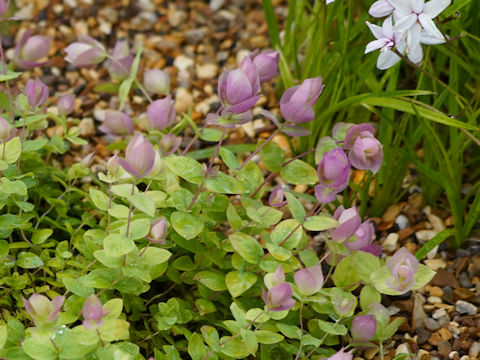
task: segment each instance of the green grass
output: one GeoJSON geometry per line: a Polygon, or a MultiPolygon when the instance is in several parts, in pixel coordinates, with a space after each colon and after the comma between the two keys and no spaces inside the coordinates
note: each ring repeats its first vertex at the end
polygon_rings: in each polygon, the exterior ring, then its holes
{"type": "Polygon", "coordinates": [[[373,1],[350,1],[338,0],[327,7],[323,1],[290,0],[288,16],[280,21],[276,18],[271,0],[262,0],[272,45],[281,52],[279,92],[304,79],[321,75],[326,86],[316,106],[316,119],[310,126],[312,136],[300,140],[298,152],[305,151],[315,146],[320,138],[328,134],[334,124],[341,121],[354,123],[377,122],[378,136],[383,145],[385,162],[375,179],[375,195],[369,204],[361,204],[372,216],[381,216],[388,206],[399,201],[406,194],[402,184],[411,163],[419,172],[418,181],[424,196],[430,204],[448,207],[454,219],[455,229],[451,244],[456,247],[461,246],[478,221],[480,214],[479,175],[480,152],[478,147],[480,103],[480,2],[473,0],[457,0],[441,14],[437,23],[442,32],[452,38],[446,45],[424,46],[424,61],[419,67],[403,62],[386,71],[378,71],[375,66],[378,52],[364,55],[365,44],[374,39],[364,21],[381,24],[383,20],[369,17],[368,10],[373,1]]]}

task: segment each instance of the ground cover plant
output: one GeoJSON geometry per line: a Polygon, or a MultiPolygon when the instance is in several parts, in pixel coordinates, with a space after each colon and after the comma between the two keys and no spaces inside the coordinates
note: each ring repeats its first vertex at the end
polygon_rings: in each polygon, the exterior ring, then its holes
{"type": "MultiPolygon", "coordinates": [[[[352,29],[354,13],[364,10],[366,18],[368,7],[338,0],[331,4],[292,1],[287,30],[281,41],[272,17],[273,3],[264,0],[274,50],[253,50],[222,71],[217,82],[218,107],[196,123],[190,110],[178,114],[175,106],[182,96],[170,93],[170,76],[160,68],[143,68],[148,52],[138,43],[130,50],[129,39],[117,39],[112,47],[83,33],[62,50],[67,66],[86,70],[100,67],[110,78],[92,87],[110,101],[97,130],[105,135],[111,156],[100,159],[93,153],[78,155],[88,142],[81,134],[81,121],[73,90],[57,98],[49,97],[49,87],[36,76],[22,84],[22,73],[47,65],[52,38],[25,30],[7,58],[0,40],[1,69],[0,166],[0,264],[0,359],[243,359],[351,359],[360,351],[372,349],[384,358],[383,344],[395,334],[404,319],[394,318],[382,303],[386,296],[400,296],[423,288],[436,273],[419,261],[441,241],[454,233],[457,246],[472,230],[478,218],[477,184],[472,186],[461,204],[457,205],[464,176],[457,159],[470,158],[468,144],[475,139],[476,97],[454,120],[436,108],[465,106],[465,95],[457,96],[460,89],[437,78],[421,78],[418,83],[441,88],[439,95],[431,89],[397,90],[401,61],[421,62],[420,43],[445,43],[446,39],[431,20],[451,3],[435,1],[435,7],[415,1],[415,17],[394,1],[377,1],[369,11],[388,17],[383,29],[369,25],[377,40],[370,39],[367,50],[381,49],[380,60],[368,58],[370,68],[395,66],[379,80],[363,71],[369,94],[343,80],[348,71],[342,61],[338,73],[315,62],[297,62],[324,52],[338,58],[336,47],[329,49],[326,33],[316,51],[307,46],[319,11],[325,23],[334,23],[347,11],[345,28],[338,27],[341,51],[346,56],[349,42],[370,34],[352,29]],[[387,256],[375,241],[375,227],[365,216],[384,210],[387,190],[396,197],[404,190],[397,187],[409,161],[418,166],[427,184],[432,181],[446,192],[455,220],[455,232],[450,229],[431,239],[415,254],[403,247],[387,256]],[[256,144],[229,146],[229,134],[260,116],[273,125],[269,136],[256,144]],[[278,109],[254,107],[278,76],[278,109]],[[289,153],[272,139],[281,134],[287,135],[294,152],[289,153]],[[360,104],[366,109],[352,121],[346,105],[360,104]],[[399,163],[397,179],[388,180],[386,166],[399,163]],[[401,134],[393,131],[398,116],[392,110],[404,112],[401,134]],[[444,137],[463,147],[461,153],[445,148],[444,137]],[[139,111],[133,110],[137,97],[144,97],[149,104],[139,111]],[[60,160],[76,152],[78,160],[65,167],[60,160]],[[198,139],[210,144],[209,149],[191,150],[198,139]],[[423,161],[415,151],[418,143],[425,144],[423,161]],[[422,95],[432,99],[432,105],[416,100],[422,95]],[[429,121],[451,126],[446,132],[429,121]],[[408,125],[412,115],[423,125],[408,125]],[[372,112],[378,116],[379,127],[369,118],[372,112]],[[447,170],[446,180],[440,177],[443,165],[447,170]],[[456,221],[468,210],[465,223],[456,221]],[[428,150],[439,148],[429,160],[428,150]],[[400,35],[392,36],[393,23],[400,35]],[[388,142],[398,137],[401,144],[388,142]],[[379,94],[384,85],[390,91],[379,94]],[[47,134],[53,125],[57,132],[47,134]]],[[[19,21],[9,13],[10,1],[0,1],[0,13],[4,22],[19,21]]],[[[459,63],[459,71],[474,65],[459,63]]],[[[409,357],[403,352],[396,359],[409,357]]]]}

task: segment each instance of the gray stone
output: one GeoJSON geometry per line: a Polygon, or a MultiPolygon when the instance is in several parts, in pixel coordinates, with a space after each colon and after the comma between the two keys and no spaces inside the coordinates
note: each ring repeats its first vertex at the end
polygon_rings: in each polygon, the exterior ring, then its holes
{"type": "Polygon", "coordinates": [[[471,288],[473,285],[467,273],[466,272],[462,272],[459,277],[459,282],[462,287],[467,288],[471,288]]]}
{"type": "Polygon", "coordinates": [[[472,304],[465,301],[460,300],[456,302],[456,308],[455,306],[456,311],[457,311],[462,314],[472,315],[476,315],[478,310],[476,306],[472,304]]]}
{"type": "Polygon", "coordinates": [[[424,321],[424,325],[427,329],[431,331],[435,331],[439,329],[440,327],[440,326],[437,321],[431,318],[426,318],[424,321]]]}

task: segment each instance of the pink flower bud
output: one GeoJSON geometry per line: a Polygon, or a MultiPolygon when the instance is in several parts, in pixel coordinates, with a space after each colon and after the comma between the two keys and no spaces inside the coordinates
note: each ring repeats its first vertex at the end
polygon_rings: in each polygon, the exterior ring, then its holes
{"type": "Polygon", "coordinates": [[[9,123],[4,117],[0,116],[0,140],[3,142],[7,140],[10,136],[10,125],[9,123]]]}
{"type": "Polygon", "coordinates": [[[335,312],[339,315],[347,317],[353,315],[356,305],[356,297],[351,294],[339,289],[333,289],[335,290],[339,290],[334,292],[333,297],[333,304],[335,312]]]}
{"type": "Polygon", "coordinates": [[[92,330],[97,328],[103,324],[103,317],[109,313],[109,309],[103,309],[102,303],[100,301],[97,296],[92,294],[88,297],[84,303],[82,310],[82,314],[84,318],[83,325],[87,330],[92,330]]]}
{"type": "Polygon", "coordinates": [[[343,348],[335,354],[327,358],[323,358],[322,360],[352,360],[353,358],[352,350],[348,352],[345,352],[343,348]]]}
{"type": "Polygon", "coordinates": [[[281,265],[277,268],[277,269],[273,274],[271,278],[271,285],[274,286],[281,284],[285,282],[285,274],[281,265]]]}
{"type": "Polygon", "coordinates": [[[375,235],[374,227],[370,221],[364,221],[358,228],[355,232],[352,241],[348,241],[343,244],[352,251],[362,250],[372,243],[375,235]]]}
{"type": "Polygon", "coordinates": [[[10,0],[0,0],[0,16],[2,16],[9,10],[10,4],[10,0]]]}
{"type": "Polygon", "coordinates": [[[152,222],[149,235],[147,238],[150,242],[158,244],[165,244],[165,240],[167,233],[168,229],[167,227],[167,223],[166,218],[162,217],[152,222]]]}
{"type": "Polygon", "coordinates": [[[47,297],[43,295],[37,294],[32,294],[28,300],[22,297],[23,303],[27,312],[33,320],[36,327],[52,327],[57,321],[59,316],[60,310],[65,299],[65,296],[56,296],[51,302],[47,297]]]}
{"type": "Polygon", "coordinates": [[[104,119],[103,124],[98,128],[103,132],[109,135],[116,136],[126,135],[132,133],[134,129],[133,123],[130,117],[126,114],[120,111],[112,110],[106,110],[104,119]]]}
{"type": "Polygon", "coordinates": [[[144,73],[144,85],[147,91],[157,94],[168,94],[170,91],[170,79],[169,75],[165,72],[161,70],[155,70],[149,70],[144,73]]]}
{"type": "Polygon", "coordinates": [[[291,287],[288,283],[283,283],[273,287],[266,292],[264,289],[262,289],[264,300],[269,310],[274,311],[281,311],[286,310],[290,308],[295,305],[295,301],[296,300],[292,299],[293,291],[291,287]]]}
{"type": "Polygon", "coordinates": [[[49,93],[48,88],[42,81],[37,78],[34,80],[30,79],[27,83],[24,91],[27,97],[29,105],[32,107],[40,106],[47,101],[49,93]]]}
{"type": "Polygon", "coordinates": [[[294,276],[295,283],[299,292],[305,296],[309,296],[314,294],[318,292],[323,286],[324,278],[322,270],[320,264],[312,267],[301,269],[296,272],[294,276]]]}
{"type": "Polygon", "coordinates": [[[119,81],[123,80],[130,75],[132,65],[134,61],[134,57],[130,53],[128,43],[126,40],[118,40],[116,43],[111,55],[113,59],[108,59],[104,65],[107,70],[112,78],[119,81]]]}
{"type": "Polygon", "coordinates": [[[234,70],[226,70],[220,75],[218,83],[218,95],[226,113],[237,114],[242,114],[250,111],[260,98],[262,95],[257,95],[260,88],[259,72],[248,55],[242,61],[239,67],[234,70]]]}
{"type": "Polygon", "coordinates": [[[379,0],[374,3],[371,6],[368,12],[372,17],[380,18],[388,16],[393,12],[395,8],[390,3],[388,0],[379,0]]]}
{"type": "Polygon", "coordinates": [[[353,339],[357,341],[363,342],[367,341],[375,335],[377,324],[376,319],[374,315],[363,315],[355,317],[352,323],[351,331],[353,339]]]}
{"type": "Polygon", "coordinates": [[[350,170],[350,164],[345,154],[341,148],[336,148],[324,154],[317,168],[317,172],[319,180],[319,184],[315,188],[315,195],[318,201],[322,203],[327,203],[336,199],[337,193],[344,190],[348,185],[350,170]]]}
{"type": "Polygon", "coordinates": [[[68,94],[62,96],[58,99],[57,104],[58,111],[60,115],[66,116],[70,114],[74,111],[75,107],[75,96],[72,94],[68,94]]]}
{"type": "Polygon", "coordinates": [[[356,168],[362,170],[370,170],[374,173],[378,172],[381,166],[383,155],[382,146],[379,141],[375,138],[368,132],[362,133],[356,138],[353,148],[349,153],[349,159],[351,164],[356,168]]]}
{"type": "Polygon", "coordinates": [[[362,133],[366,136],[370,136],[366,134],[369,133],[371,137],[372,136],[374,135],[374,129],[370,124],[364,123],[363,124],[355,125],[350,126],[347,131],[345,135],[344,144],[345,149],[347,150],[351,150],[354,146],[355,141],[360,135],[362,133]]]}
{"type": "Polygon", "coordinates": [[[278,75],[279,53],[276,51],[271,50],[267,50],[257,55],[253,59],[253,63],[257,69],[259,74],[259,78],[261,83],[268,81],[278,75]]]}
{"type": "Polygon", "coordinates": [[[336,229],[331,232],[332,238],[336,241],[343,241],[349,238],[356,232],[359,227],[361,223],[361,219],[355,206],[347,209],[341,206],[334,212],[334,217],[338,222],[339,224],[336,229]]]}
{"type": "Polygon", "coordinates": [[[120,169],[120,166],[118,160],[119,158],[117,153],[116,153],[108,160],[107,165],[107,170],[109,175],[113,176],[117,175],[120,169]]]}
{"type": "Polygon", "coordinates": [[[415,276],[419,266],[419,263],[416,257],[409,252],[406,248],[402,247],[391,257],[387,263],[388,270],[391,275],[386,282],[388,286],[402,294],[406,293],[412,288],[416,281],[415,276]]]}
{"type": "Polygon", "coordinates": [[[94,65],[100,63],[105,59],[107,55],[104,46],[94,39],[88,36],[84,35],[78,35],[78,41],[71,44],[64,51],[68,54],[65,58],[66,61],[78,67],[82,67],[94,65]]]}
{"type": "Polygon", "coordinates": [[[180,137],[177,137],[173,134],[165,134],[167,135],[163,135],[163,136],[159,142],[159,146],[163,156],[167,156],[175,152],[180,146],[182,141],[180,137]]]}
{"type": "Polygon", "coordinates": [[[268,200],[269,205],[273,207],[279,207],[283,206],[288,203],[286,202],[284,192],[281,185],[277,184],[272,190],[268,200]]]}
{"type": "Polygon", "coordinates": [[[174,107],[174,102],[171,97],[171,94],[165,98],[160,100],[156,100],[148,106],[147,113],[147,117],[153,129],[162,130],[172,125],[175,119],[176,113],[174,107]]]}
{"type": "Polygon", "coordinates": [[[119,164],[129,173],[134,177],[141,178],[149,173],[153,167],[155,159],[155,151],[152,144],[140,134],[136,134],[130,141],[128,145],[127,144],[125,159],[118,159],[119,164]]]}
{"type": "Polygon", "coordinates": [[[14,55],[15,61],[21,68],[26,69],[30,69],[36,66],[43,66],[46,62],[37,61],[47,56],[50,46],[51,39],[45,36],[36,35],[31,37],[31,32],[28,30],[23,33],[23,34],[19,42],[16,46],[14,55]]]}
{"type": "Polygon", "coordinates": [[[280,101],[280,110],[282,115],[287,122],[292,122],[298,124],[312,121],[315,115],[314,113],[313,106],[323,90],[322,78],[320,77],[306,79],[301,85],[295,86],[288,89],[282,94],[280,101]]]}

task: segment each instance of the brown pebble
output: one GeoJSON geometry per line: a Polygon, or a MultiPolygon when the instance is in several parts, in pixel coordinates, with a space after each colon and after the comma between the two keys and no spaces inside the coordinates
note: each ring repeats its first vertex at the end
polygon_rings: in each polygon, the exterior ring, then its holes
{"type": "Polygon", "coordinates": [[[382,222],[394,222],[398,215],[400,214],[401,210],[401,206],[398,204],[394,204],[387,208],[387,209],[383,215],[382,218],[382,222]]]}
{"type": "Polygon", "coordinates": [[[438,332],[433,332],[428,339],[428,343],[429,343],[434,346],[438,346],[438,345],[442,340],[442,338],[438,332]]]}
{"type": "Polygon", "coordinates": [[[459,287],[459,283],[455,276],[446,270],[442,268],[438,269],[436,274],[430,283],[430,285],[434,286],[438,286],[442,287],[449,286],[452,288],[457,288],[459,287]]]}
{"type": "Polygon", "coordinates": [[[411,228],[404,228],[406,229],[399,230],[397,233],[399,237],[400,241],[402,241],[408,238],[414,234],[415,230],[411,228]]]}
{"type": "Polygon", "coordinates": [[[458,289],[454,289],[453,293],[455,300],[465,300],[473,297],[475,294],[471,291],[467,289],[463,288],[456,288],[458,289]]]}
{"type": "Polygon", "coordinates": [[[448,358],[449,355],[452,350],[452,347],[449,342],[444,340],[443,342],[442,340],[438,346],[438,354],[445,358],[448,358]]]}
{"type": "Polygon", "coordinates": [[[452,337],[452,333],[444,327],[442,327],[438,332],[442,338],[443,340],[447,341],[451,339],[452,337]]]}
{"type": "Polygon", "coordinates": [[[430,296],[433,296],[441,298],[443,295],[443,291],[440,287],[436,286],[430,286],[428,285],[424,288],[429,292],[430,296]]]}

